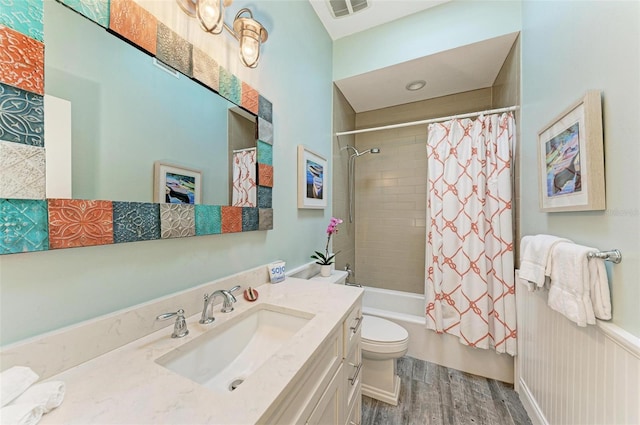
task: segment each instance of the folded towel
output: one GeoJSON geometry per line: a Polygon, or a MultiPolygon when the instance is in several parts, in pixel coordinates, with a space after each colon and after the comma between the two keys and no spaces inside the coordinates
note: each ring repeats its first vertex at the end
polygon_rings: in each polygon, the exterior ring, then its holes
{"type": "Polygon", "coordinates": [[[50,381],[48,382],[38,383],[30,387],[22,394],[14,400],[12,404],[36,404],[42,406],[44,415],[58,406],[63,402],[65,391],[65,384],[61,381],[50,381]]]}
{"type": "Polygon", "coordinates": [[[590,277],[587,254],[595,249],[571,243],[560,242],[553,247],[551,258],[551,271],[548,301],[548,306],[562,314],[570,320],[583,327],[589,324],[595,324],[595,317],[590,297],[590,277]]]}
{"type": "Polygon", "coordinates": [[[532,283],[528,286],[530,291],[534,290],[538,287],[543,287],[545,283],[545,276],[550,276],[550,254],[554,246],[561,242],[572,242],[567,239],[545,234],[541,234],[533,236],[525,236],[521,239],[520,254],[520,278],[532,283]]]}
{"type": "Polygon", "coordinates": [[[13,400],[21,394],[34,383],[39,379],[39,376],[28,367],[20,366],[14,366],[0,373],[0,407],[4,406],[13,400]]]}
{"type": "Polygon", "coordinates": [[[13,404],[0,408],[0,423],[4,425],[33,425],[38,423],[43,414],[43,407],[37,404],[21,403],[23,404],[13,404]]]}
{"type": "Polygon", "coordinates": [[[593,258],[588,260],[589,276],[589,291],[593,310],[596,318],[603,320],[611,320],[611,306],[610,293],[604,260],[593,258]]]}

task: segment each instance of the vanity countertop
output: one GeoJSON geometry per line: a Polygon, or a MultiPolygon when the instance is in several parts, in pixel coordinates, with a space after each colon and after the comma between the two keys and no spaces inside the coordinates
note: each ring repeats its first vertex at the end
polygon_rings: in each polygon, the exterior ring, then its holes
{"type": "Polygon", "coordinates": [[[198,324],[200,313],[187,318],[189,336],[172,339],[173,321],[169,319],[167,327],[50,378],[63,381],[66,385],[65,399],[60,407],[42,417],[41,424],[154,424],[162,423],[181,424],[253,424],[270,411],[270,406],[280,402],[279,396],[314,353],[341,323],[350,309],[362,295],[362,289],[300,279],[290,277],[278,284],[265,284],[256,288],[260,298],[252,304],[238,295],[234,313],[222,314],[218,304],[214,309],[215,322],[209,325],[198,324]],[[265,303],[272,306],[309,312],[315,315],[291,340],[235,390],[226,394],[216,393],[157,364],[155,360],[170,351],[217,327],[258,303],[265,303]]]}

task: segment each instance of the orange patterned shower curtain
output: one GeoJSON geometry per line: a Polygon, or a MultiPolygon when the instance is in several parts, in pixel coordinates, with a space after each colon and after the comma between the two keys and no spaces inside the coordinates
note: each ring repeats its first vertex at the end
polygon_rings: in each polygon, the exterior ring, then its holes
{"type": "Polygon", "coordinates": [[[512,148],[515,137],[515,122],[512,113],[481,116],[476,119],[456,119],[446,122],[429,125],[427,146],[428,169],[427,219],[430,224],[427,234],[426,259],[426,316],[427,328],[457,336],[461,343],[478,348],[494,348],[498,353],[516,354],[516,331],[512,211],[512,148]]]}

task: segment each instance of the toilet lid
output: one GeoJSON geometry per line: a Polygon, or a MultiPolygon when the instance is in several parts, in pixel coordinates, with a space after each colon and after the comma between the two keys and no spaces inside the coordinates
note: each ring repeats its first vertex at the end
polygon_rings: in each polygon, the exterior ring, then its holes
{"type": "Polygon", "coordinates": [[[362,332],[362,339],[372,341],[379,343],[393,343],[403,341],[408,338],[408,333],[406,329],[395,323],[385,319],[373,316],[363,315],[362,332]]]}

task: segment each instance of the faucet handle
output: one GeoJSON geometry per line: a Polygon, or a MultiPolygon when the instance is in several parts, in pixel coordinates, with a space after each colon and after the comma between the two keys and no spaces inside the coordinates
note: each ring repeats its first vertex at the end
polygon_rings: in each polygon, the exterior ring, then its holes
{"type": "Polygon", "coordinates": [[[185,336],[189,333],[184,315],[184,310],[180,308],[177,312],[165,313],[157,316],[156,319],[158,321],[166,320],[176,316],[176,320],[174,326],[174,330],[171,336],[173,338],[181,338],[185,336]]]}

